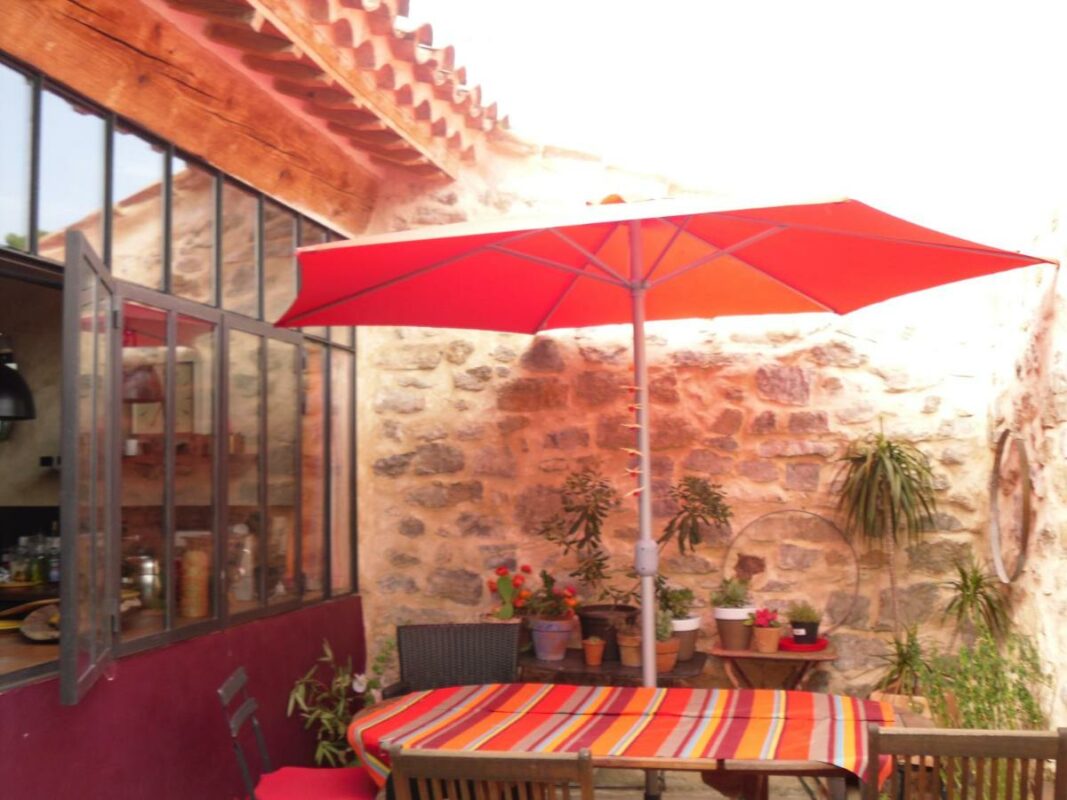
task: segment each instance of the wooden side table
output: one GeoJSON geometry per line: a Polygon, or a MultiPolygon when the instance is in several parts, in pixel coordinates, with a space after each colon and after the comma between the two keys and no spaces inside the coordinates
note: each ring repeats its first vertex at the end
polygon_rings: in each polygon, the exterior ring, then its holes
{"type": "MultiPolygon", "coordinates": [[[[522,654],[518,660],[519,681],[582,685],[640,686],[642,679],[641,669],[622,666],[620,662],[606,662],[598,666],[586,666],[582,651],[568,650],[564,659],[559,661],[539,661],[531,654],[522,654]]],[[[678,662],[672,671],[657,674],[657,686],[670,687],[681,685],[681,681],[698,677],[702,672],[708,655],[698,652],[688,661],[678,662]]]]}
{"type": "Polygon", "coordinates": [[[835,661],[838,655],[832,645],[823,650],[811,652],[779,651],[772,653],[760,653],[750,650],[741,651],[724,649],[716,645],[710,648],[710,654],[722,660],[725,672],[735,688],[755,688],[754,683],[745,672],[742,663],[748,661],[776,662],[788,664],[793,667],[782,683],[782,689],[798,689],[809,672],[817,663],[835,661]]]}

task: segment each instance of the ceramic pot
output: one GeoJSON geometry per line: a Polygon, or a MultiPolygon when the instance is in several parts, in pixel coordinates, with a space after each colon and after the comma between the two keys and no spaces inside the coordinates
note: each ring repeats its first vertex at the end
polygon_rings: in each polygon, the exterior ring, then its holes
{"type": "Polygon", "coordinates": [[[714,612],[720,647],[727,650],[748,650],[751,642],[752,628],[744,624],[755,611],[755,607],[733,608],[722,608],[716,607],[714,612]]]}
{"type": "Polygon", "coordinates": [[[582,641],[585,663],[587,666],[598,666],[602,663],[605,649],[606,642],[602,639],[594,640],[587,640],[582,641]]]}
{"type": "Polygon", "coordinates": [[[679,657],[680,639],[676,636],[672,635],[667,641],[656,641],[656,669],[657,673],[661,673],[668,672],[674,669],[679,657]]]}
{"type": "Polygon", "coordinates": [[[542,618],[535,617],[528,620],[537,660],[548,661],[558,661],[563,660],[566,654],[567,647],[574,625],[573,618],[560,619],[542,618]]]}
{"type": "Polygon", "coordinates": [[[694,656],[701,620],[700,616],[691,616],[684,619],[678,619],[672,620],[672,630],[680,642],[678,656],[678,661],[688,661],[694,656]]]}
{"type": "Polygon", "coordinates": [[[762,653],[774,653],[778,651],[779,647],[779,641],[782,631],[782,627],[752,627],[752,648],[755,652],[762,653]]]}
{"type": "Polygon", "coordinates": [[[819,622],[791,622],[789,623],[793,640],[796,644],[815,644],[819,637],[819,622]]]}
{"type": "Polygon", "coordinates": [[[641,659],[641,638],[640,634],[628,634],[619,632],[617,638],[620,660],[623,666],[634,667],[640,667],[642,662],[641,659]]]}
{"type": "Polygon", "coordinates": [[[618,604],[594,604],[580,606],[577,611],[581,627],[582,640],[595,636],[605,640],[604,661],[618,661],[619,655],[616,634],[618,628],[635,623],[640,610],[633,606],[618,604]]]}

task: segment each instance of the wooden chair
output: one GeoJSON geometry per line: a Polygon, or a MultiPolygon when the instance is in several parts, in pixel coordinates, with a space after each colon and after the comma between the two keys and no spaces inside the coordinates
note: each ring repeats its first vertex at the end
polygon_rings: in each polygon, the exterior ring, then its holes
{"type": "Polygon", "coordinates": [[[413,624],[397,626],[397,651],[400,681],[383,689],[383,696],[389,698],[409,692],[460,685],[490,683],[511,683],[516,681],[518,644],[520,625],[516,623],[488,622],[480,623],[413,624]]]}
{"type": "Polygon", "coordinates": [[[578,754],[516,754],[505,752],[469,752],[443,753],[439,751],[402,750],[390,749],[391,773],[396,800],[570,800],[570,784],[577,784],[581,800],[594,800],[592,763],[589,751],[584,749],[578,754]]]}
{"type": "Polygon", "coordinates": [[[1056,768],[1053,797],[1057,800],[1067,800],[1067,727],[1057,731],[1002,731],[951,729],[881,729],[872,723],[868,729],[869,757],[868,773],[863,792],[864,800],[876,800],[880,796],[896,800],[1043,800],[1045,789],[1045,761],[1053,760],[1056,768]],[[879,755],[893,758],[894,768],[885,786],[878,788],[879,755]]]}
{"type": "Polygon", "coordinates": [[[217,691],[226,717],[233,746],[245,786],[251,800],[303,800],[310,797],[319,800],[373,800],[379,790],[365,769],[359,767],[339,768],[285,767],[273,771],[257,715],[258,704],[247,692],[247,676],[243,667],[239,667],[222,685],[217,691]],[[255,737],[259,758],[259,778],[255,782],[240,739],[247,722],[255,737]],[[242,699],[231,714],[230,704],[239,693],[242,699]]]}

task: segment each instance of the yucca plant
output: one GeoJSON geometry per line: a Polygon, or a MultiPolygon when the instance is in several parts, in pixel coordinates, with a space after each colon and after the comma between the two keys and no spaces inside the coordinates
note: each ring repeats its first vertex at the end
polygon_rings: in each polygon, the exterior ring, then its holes
{"type": "Polygon", "coordinates": [[[927,456],[911,444],[894,441],[880,432],[850,445],[838,474],[840,489],[839,508],[845,513],[845,529],[848,534],[861,536],[870,545],[882,547],[887,551],[894,630],[899,635],[900,620],[895,571],[893,561],[899,536],[903,534],[910,540],[915,540],[931,524],[936,506],[932,470],[927,456]]]}
{"type": "Polygon", "coordinates": [[[956,578],[943,584],[954,593],[945,610],[945,617],[954,617],[956,626],[949,649],[951,650],[963,626],[968,624],[977,629],[980,623],[995,637],[1000,638],[1007,632],[1009,625],[1008,604],[997,579],[971,555],[969,560],[961,560],[956,563],[956,578]]]}
{"type": "Polygon", "coordinates": [[[927,668],[916,628],[913,626],[908,628],[904,637],[895,636],[889,653],[881,658],[886,664],[886,671],[877,684],[878,688],[894,694],[922,695],[923,681],[927,668]]]}

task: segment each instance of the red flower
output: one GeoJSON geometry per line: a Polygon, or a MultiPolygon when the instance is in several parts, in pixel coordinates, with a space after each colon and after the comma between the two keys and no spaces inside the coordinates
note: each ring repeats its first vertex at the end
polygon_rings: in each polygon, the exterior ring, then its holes
{"type": "Polygon", "coordinates": [[[525,579],[523,575],[520,574],[513,577],[512,582],[515,587],[521,587],[525,581],[525,579]]]}
{"type": "Polygon", "coordinates": [[[563,591],[566,596],[571,597],[576,597],[576,590],[574,586],[567,586],[563,591]]]}
{"type": "Polygon", "coordinates": [[[491,579],[487,581],[487,584],[490,592],[497,592],[497,582],[491,579]]]}
{"type": "Polygon", "coordinates": [[[520,567],[521,571],[528,574],[532,573],[532,569],[531,565],[527,564],[525,564],[520,567]]]}
{"type": "Polygon", "coordinates": [[[507,576],[509,573],[509,568],[503,565],[496,567],[496,574],[499,576],[507,576]]]}

